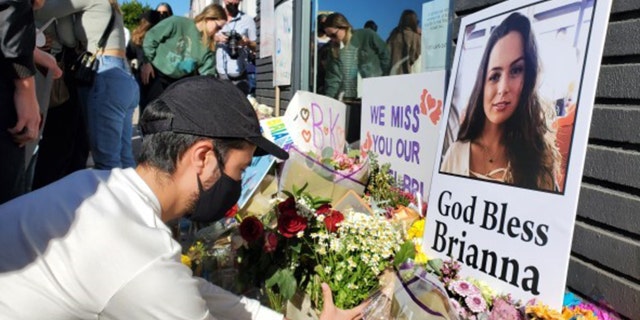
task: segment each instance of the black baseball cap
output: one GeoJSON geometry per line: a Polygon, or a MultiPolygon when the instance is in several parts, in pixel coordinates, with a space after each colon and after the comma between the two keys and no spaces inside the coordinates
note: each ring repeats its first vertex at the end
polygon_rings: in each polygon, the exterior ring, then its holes
{"type": "Polygon", "coordinates": [[[282,160],[288,159],[288,153],[266,138],[261,133],[260,125],[255,111],[242,91],[229,81],[218,79],[212,76],[194,76],[179,80],[169,86],[158,98],[170,108],[174,115],[172,119],[146,122],[141,125],[142,134],[150,134],[167,131],[216,138],[227,138],[244,139],[256,145],[256,156],[270,154],[282,160]]]}

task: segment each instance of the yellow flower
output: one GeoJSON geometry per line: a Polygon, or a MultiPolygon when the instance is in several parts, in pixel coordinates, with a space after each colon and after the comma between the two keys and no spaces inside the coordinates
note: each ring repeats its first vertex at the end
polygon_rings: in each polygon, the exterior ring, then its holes
{"type": "Polygon", "coordinates": [[[539,303],[535,305],[531,305],[526,307],[526,314],[532,318],[530,319],[553,320],[566,320],[561,313],[555,310],[551,309],[546,305],[539,303]]]}
{"type": "Polygon", "coordinates": [[[188,255],[181,255],[181,261],[182,263],[190,268],[191,268],[192,265],[191,260],[188,255]]]}
{"type": "Polygon", "coordinates": [[[425,265],[429,260],[428,256],[424,253],[421,245],[416,243],[415,248],[416,251],[414,261],[415,259],[415,263],[425,265]]]}
{"type": "Polygon", "coordinates": [[[424,219],[419,219],[414,222],[410,228],[408,232],[408,238],[410,239],[417,238],[421,238],[423,237],[424,229],[424,223],[425,223],[424,219]]]}
{"type": "Polygon", "coordinates": [[[583,309],[579,307],[575,307],[573,310],[569,310],[567,307],[563,308],[563,315],[565,319],[570,319],[574,317],[578,320],[597,320],[598,318],[593,312],[592,310],[583,309]],[[568,317],[568,318],[564,315],[567,310],[566,314],[571,316],[568,317]]]}

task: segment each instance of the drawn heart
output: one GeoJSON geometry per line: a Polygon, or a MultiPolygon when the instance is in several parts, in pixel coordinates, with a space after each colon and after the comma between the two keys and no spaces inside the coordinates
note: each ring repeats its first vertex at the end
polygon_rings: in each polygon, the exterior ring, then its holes
{"type": "Polygon", "coordinates": [[[309,142],[311,138],[311,132],[309,130],[304,129],[301,133],[303,138],[305,142],[309,143],[309,142]]]}
{"type": "Polygon", "coordinates": [[[302,108],[300,111],[300,115],[302,118],[306,123],[309,118],[310,114],[309,109],[305,108],[302,108]]]}
{"type": "Polygon", "coordinates": [[[372,144],[372,139],[369,131],[366,132],[366,137],[367,137],[361,148],[364,152],[368,152],[371,148],[373,143],[372,144]]]}
{"type": "Polygon", "coordinates": [[[335,134],[337,138],[342,140],[346,140],[345,132],[343,128],[340,126],[336,126],[335,130],[335,134]]]}
{"type": "Polygon", "coordinates": [[[329,132],[328,127],[324,126],[326,127],[323,127],[324,134],[327,135],[328,135],[329,132]]]}

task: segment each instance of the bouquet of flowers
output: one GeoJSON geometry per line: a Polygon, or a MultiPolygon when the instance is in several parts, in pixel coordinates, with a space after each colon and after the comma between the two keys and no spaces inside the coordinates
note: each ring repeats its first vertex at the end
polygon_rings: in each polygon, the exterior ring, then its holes
{"type": "Polygon", "coordinates": [[[304,152],[293,147],[289,151],[290,157],[284,164],[281,175],[279,189],[282,190],[292,190],[293,187],[308,184],[307,191],[315,195],[324,197],[337,201],[349,191],[352,190],[359,194],[363,194],[365,189],[365,185],[369,177],[369,166],[367,157],[361,157],[360,153],[350,152],[346,154],[336,151],[330,148],[326,148],[318,155],[312,152],[304,152]]]}
{"type": "MultiPolygon", "coordinates": [[[[282,310],[284,303],[292,298],[296,291],[307,293],[317,309],[321,309],[320,292],[320,283],[327,282],[333,291],[335,304],[341,308],[350,308],[359,304],[375,290],[379,288],[378,275],[394,263],[394,258],[401,249],[403,241],[401,234],[391,220],[381,217],[350,211],[344,213],[333,209],[326,198],[312,196],[305,191],[306,186],[300,189],[294,189],[287,199],[277,204],[270,214],[263,216],[262,220],[255,217],[246,217],[239,226],[241,236],[247,242],[238,252],[239,274],[245,284],[266,288],[266,293],[273,308],[282,310]]],[[[412,249],[411,243],[407,248],[412,249]]]]}

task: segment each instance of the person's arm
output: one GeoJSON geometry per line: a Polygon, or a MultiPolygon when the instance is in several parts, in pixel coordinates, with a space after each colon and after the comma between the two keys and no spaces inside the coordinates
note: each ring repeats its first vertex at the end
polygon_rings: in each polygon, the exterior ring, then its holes
{"type": "Polygon", "coordinates": [[[167,18],[156,25],[147,31],[144,37],[142,46],[146,60],[152,63],[156,55],[156,51],[159,45],[167,39],[171,37],[175,32],[174,18],[167,18]]]}
{"type": "Polygon", "coordinates": [[[247,41],[248,39],[247,45],[251,50],[255,52],[257,49],[257,34],[255,21],[250,17],[247,15],[251,21],[251,23],[249,23],[248,30],[247,41]]]}
{"type": "Polygon", "coordinates": [[[217,76],[216,63],[216,56],[214,51],[213,51],[208,50],[205,54],[199,67],[198,68],[198,73],[201,75],[208,75],[217,76]]]}
{"type": "Polygon", "coordinates": [[[57,79],[62,76],[63,72],[58,65],[54,57],[50,54],[40,49],[36,48],[34,51],[34,60],[35,64],[45,68],[48,72],[52,72],[52,78],[57,79]]]}
{"type": "Polygon", "coordinates": [[[35,29],[33,13],[30,1],[13,1],[1,7],[0,12],[0,58],[0,68],[2,76],[12,80],[15,86],[14,97],[14,104],[17,114],[17,124],[8,130],[13,136],[15,142],[21,146],[30,141],[35,140],[38,136],[41,118],[39,105],[36,97],[34,76],[35,72],[34,58],[35,40],[35,29]]]}
{"type": "Polygon", "coordinates": [[[100,313],[99,319],[209,319],[215,319],[208,310],[207,305],[199,291],[198,282],[192,277],[191,270],[179,262],[164,258],[159,258],[138,272],[117,291],[105,305],[100,313]]]}
{"type": "Polygon", "coordinates": [[[259,301],[236,295],[210,283],[205,280],[200,278],[196,278],[199,284],[199,289],[212,315],[221,319],[254,320],[281,320],[285,317],[281,314],[261,305],[259,301]]]}
{"type": "Polygon", "coordinates": [[[329,52],[329,57],[327,61],[327,65],[325,75],[325,95],[333,98],[337,98],[340,89],[342,84],[342,74],[340,68],[340,61],[332,56],[333,52],[329,52]]]}
{"type": "Polygon", "coordinates": [[[389,49],[385,41],[375,32],[371,31],[371,41],[370,41],[373,51],[377,53],[380,63],[381,70],[383,71],[383,75],[388,75],[391,65],[391,57],[389,49]]]}

